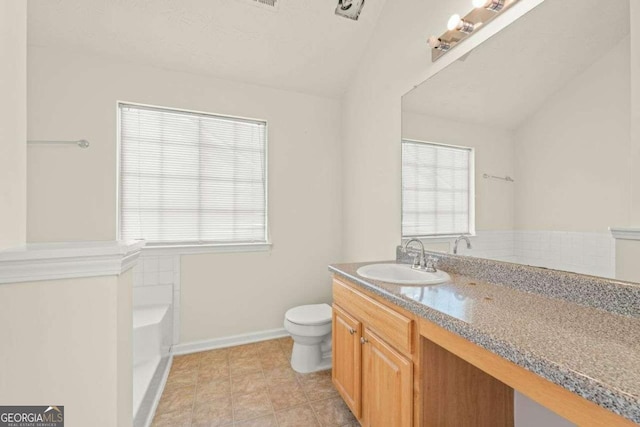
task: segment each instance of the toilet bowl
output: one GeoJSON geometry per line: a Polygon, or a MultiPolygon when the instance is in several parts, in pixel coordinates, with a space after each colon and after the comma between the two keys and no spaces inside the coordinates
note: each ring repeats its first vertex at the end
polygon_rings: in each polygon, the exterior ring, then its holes
{"type": "Polygon", "coordinates": [[[332,310],[328,304],[301,305],[290,309],[285,313],[284,327],[290,334],[294,342],[291,359],[291,365],[294,370],[300,373],[308,373],[331,368],[331,344],[332,310]]]}

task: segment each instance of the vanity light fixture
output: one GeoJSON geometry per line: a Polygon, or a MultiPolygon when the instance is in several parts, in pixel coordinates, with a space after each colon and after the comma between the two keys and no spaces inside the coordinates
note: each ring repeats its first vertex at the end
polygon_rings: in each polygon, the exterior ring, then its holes
{"type": "Polygon", "coordinates": [[[472,3],[475,8],[483,8],[495,12],[499,12],[504,8],[505,4],[505,0],[472,0],[472,3]]]}
{"type": "Polygon", "coordinates": [[[461,18],[459,14],[455,14],[450,17],[447,27],[449,31],[459,31],[466,34],[469,34],[473,32],[476,26],[471,22],[461,18]]]}
{"type": "Polygon", "coordinates": [[[428,40],[428,44],[431,48],[432,54],[432,61],[435,61],[447,52],[455,47],[460,43],[485,26],[496,17],[508,10],[521,0],[471,0],[472,4],[474,8],[464,16],[457,14],[452,15],[449,19],[447,25],[448,31],[439,36],[432,35],[428,40]]]}

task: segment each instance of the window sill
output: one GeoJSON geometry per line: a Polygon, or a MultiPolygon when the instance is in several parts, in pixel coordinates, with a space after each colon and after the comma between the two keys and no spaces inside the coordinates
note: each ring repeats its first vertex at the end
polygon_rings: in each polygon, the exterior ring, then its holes
{"type": "Polygon", "coordinates": [[[237,253],[260,252],[266,252],[271,250],[272,244],[269,242],[265,243],[226,244],[194,244],[172,245],[148,245],[144,247],[142,253],[150,255],[184,255],[195,254],[218,253],[237,253]]]}

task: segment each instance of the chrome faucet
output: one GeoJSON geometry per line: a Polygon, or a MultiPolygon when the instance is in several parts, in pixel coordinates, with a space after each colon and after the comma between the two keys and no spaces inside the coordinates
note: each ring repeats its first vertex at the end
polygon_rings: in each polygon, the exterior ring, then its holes
{"type": "Polygon", "coordinates": [[[463,235],[462,235],[458,237],[457,237],[454,244],[453,250],[453,254],[457,254],[457,250],[459,241],[461,240],[465,240],[467,245],[467,249],[471,249],[472,248],[471,243],[468,237],[463,235]]]}
{"type": "Polygon", "coordinates": [[[436,271],[436,259],[431,256],[427,258],[425,255],[424,245],[422,241],[418,239],[412,238],[405,243],[404,248],[404,252],[406,253],[410,244],[416,242],[420,244],[420,253],[414,256],[414,261],[412,267],[414,269],[424,270],[428,272],[435,273],[436,271]]]}
{"type": "Polygon", "coordinates": [[[421,249],[419,254],[415,256],[412,268],[417,269],[423,268],[425,265],[425,257],[424,246],[421,240],[413,238],[405,242],[404,249],[406,253],[410,244],[415,242],[419,243],[421,249]]]}

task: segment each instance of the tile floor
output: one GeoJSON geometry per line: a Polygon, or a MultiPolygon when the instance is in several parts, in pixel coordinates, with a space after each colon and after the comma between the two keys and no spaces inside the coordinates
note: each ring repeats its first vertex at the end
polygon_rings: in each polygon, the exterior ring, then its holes
{"type": "Polygon", "coordinates": [[[359,424],[337,393],[331,382],[331,370],[308,374],[299,374],[291,369],[289,362],[293,342],[289,337],[280,339],[175,357],[152,427],[170,426],[175,427],[189,426],[280,427],[359,427],[359,424]]]}

